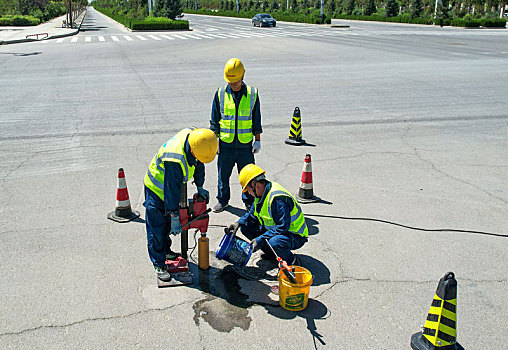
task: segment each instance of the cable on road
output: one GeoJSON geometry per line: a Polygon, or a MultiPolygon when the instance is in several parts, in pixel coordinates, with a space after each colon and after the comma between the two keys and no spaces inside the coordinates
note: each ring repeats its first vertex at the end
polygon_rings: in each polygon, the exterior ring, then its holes
{"type": "Polygon", "coordinates": [[[319,214],[310,214],[304,213],[304,217],[318,217],[336,219],[348,220],[367,221],[371,221],[383,223],[401,227],[419,231],[432,232],[448,232],[469,233],[485,235],[500,237],[508,237],[508,235],[504,234],[488,232],[460,229],[439,228],[435,229],[430,229],[411,226],[398,223],[386,220],[373,218],[359,217],[353,217],[339,216],[319,214]]]}

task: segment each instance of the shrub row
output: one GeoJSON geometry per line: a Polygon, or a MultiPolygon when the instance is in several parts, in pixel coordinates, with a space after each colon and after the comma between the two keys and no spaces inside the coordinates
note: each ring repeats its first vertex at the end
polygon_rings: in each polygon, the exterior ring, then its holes
{"type": "Polygon", "coordinates": [[[185,20],[172,20],[168,18],[162,17],[147,17],[143,20],[133,20],[131,23],[131,30],[168,30],[189,29],[189,22],[185,20]]]}
{"type": "Polygon", "coordinates": [[[133,30],[170,30],[189,29],[189,22],[185,20],[172,20],[168,18],[162,17],[147,17],[142,20],[135,19],[122,14],[116,13],[110,9],[106,8],[93,7],[97,10],[111,18],[116,21],[133,30]]]}
{"type": "Polygon", "coordinates": [[[10,15],[6,15],[2,17],[0,17],[0,25],[3,26],[35,26],[41,23],[40,19],[32,16],[16,15],[12,16],[10,15]]]}
{"type": "Polygon", "coordinates": [[[453,26],[471,28],[477,28],[481,27],[492,28],[506,28],[506,19],[491,19],[487,18],[475,19],[466,19],[456,18],[451,20],[451,25],[453,26]]]}
{"type": "MultiPolygon", "coordinates": [[[[270,14],[278,21],[282,21],[303,23],[320,24],[321,22],[320,10],[316,10],[308,14],[298,13],[294,13],[287,11],[271,11],[270,14]]],[[[238,13],[235,11],[213,10],[202,8],[196,11],[191,9],[185,9],[185,13],[194,14],[198,14],[230,17],[251,18],[257,13],[260,13],[260,11],[241,11],[238,13]]],[[[331,21],[331,17],[325,17],[324,22],[330,25],[331,21]]]]}
{"type": "Polygon", "coordinates": [[[358,15],[335,15],[334,18],[339,19],[359,20],[368,21],[388,22],[401,23],[424,24],[433,24],[433,20],[428,18],[412,18],[411,16],[407,15],[388,17],[381,15],[375,14],[370,16],[358,15]]]}

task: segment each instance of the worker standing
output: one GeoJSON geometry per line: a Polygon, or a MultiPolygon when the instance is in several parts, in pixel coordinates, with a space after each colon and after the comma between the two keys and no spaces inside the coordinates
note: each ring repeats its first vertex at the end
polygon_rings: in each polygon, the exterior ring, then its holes
{"type": "MultiPolygon", "coordinates": [[[[236,165],[239,173],[246,164],[255,163],[254,154],[259,152],[261,148],[260,136],[262,132],[260,106],[259,98],[257,89],[245,84],[243,80],[245,72],[242,62],[236,58],[231,58],[226,64],[224,70],[224,78],[227,84],[217,90],[213,101],[210,125],[210,129],[219,137],[218,174],[218,191],[217,198],[218,202],[213,208],[213,212],[221,212],[229,205],[230,195],[230,186],[229,182],[233,167],[236,165]]],[[[254,199],[249,195],[243,192],[242,199],[246,208],[250,209],[254,199]]]]}
{"type": "Polygon", "coordinates": [[[171,281],[171,276],[166,267],[165,263],[166,259],[173,260],[179,255],[171,251],[171,241],[169,234],[179,235],[182,229],[179,219],[179,207],[182,185],[194,179],[199,194],[209,201],[209,192],[203,188],[205,176],[204,163],[210,163],[215,158],[218,146],[216,135],[210,129],[183,129],[161,146],[158,152],[153,158],[144,179],[145,197],[144,205],[146,209],[145,219],[146,223],[148,253],[159,279],[163,281],[171,281]]]}
{"type": "Polygon", "coordinates": [[[253,205],[248,213],[247,213],[236,222],[228,226],[228,231],[234,234],[240,229],[243,235],[250,240],[254,251],[262,249],[266,258],[275,260],[275,256],[265,240],[269,242],[277,254],[290,265],[299,265],[300,261],[291,251],[301,248],[308,241],[308,230],[302,210],[298,203],[291,193],[275,182],[267,180],[265,176],[266,172],[256,165],[248,164],[241,171],[239,175],[239,181],[243,191],[248,193],[255,197],[253,205]]]}

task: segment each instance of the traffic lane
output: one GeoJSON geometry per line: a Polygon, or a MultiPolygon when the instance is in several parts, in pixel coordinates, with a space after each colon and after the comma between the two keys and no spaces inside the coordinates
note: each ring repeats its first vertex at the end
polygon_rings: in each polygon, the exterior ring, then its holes
{"type": "Polygon", "coordinates": [[[98,35],[122,33],[130,33],[129,29],[105,15],[96,10],[92,7],[88,7],[87,14],[81,26],[80,31],[78,35],[91,35],[96,34],[98,35]]]}

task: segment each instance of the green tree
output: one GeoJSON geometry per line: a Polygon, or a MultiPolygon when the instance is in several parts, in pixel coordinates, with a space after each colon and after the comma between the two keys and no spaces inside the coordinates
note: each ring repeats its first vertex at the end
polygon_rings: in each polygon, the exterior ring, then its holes
{"type": "Polygon", "coordinates": [[[394,17],[398,15],[399,11],[399,5],[397,1],[398,0],[387,0],[386,5],[386,16],[389,17],[394,17]]]}
{"type": "Polygon", "coordinates": [[[410,11],[412,19],[413,18],[417,18],[422,16],[424,10],[422,0],[412,0],[411,5],[411,11],[410,11]]]}
{"type": "Polygon", "coordinates": [[[158,17],[166,17],[171,19],[175,19],[179,15],[182,13],[182,5],[180,0],[157,0],[155,6],[154,15],[158,17]]]}
{"type": "Polygon", "coordinates": [[[278,0],[272,0],[270,7],[270,10],[273,11],[277,11],[279,9],[279,5],[277,1],[278,0]]]}
{"type": "Polygon", "coordinates": [[[366,16],[370,16],[371,15],[377,11],[376,7],[375,2],[374,0],[368,0],[365,8],[364,13],[366,16]]]}
{"type": "Polygon", "coordinates": [[[299,8],[297,0],[291,0],[290,2],[290,6],[291,12],[295,13],[298,12],[299,8]]]}
{"type": "Polygon", "coordinates": [[[345,11],[347,15],[351,15],[353,12],[355,8],[355,0],[347,0],[345,11]]]}

